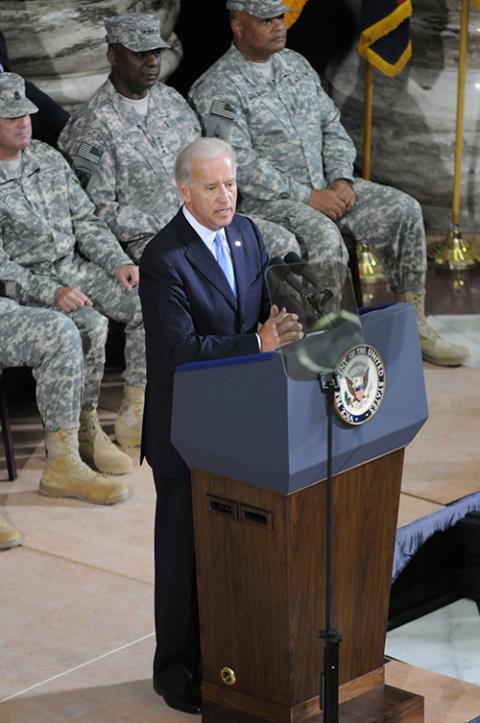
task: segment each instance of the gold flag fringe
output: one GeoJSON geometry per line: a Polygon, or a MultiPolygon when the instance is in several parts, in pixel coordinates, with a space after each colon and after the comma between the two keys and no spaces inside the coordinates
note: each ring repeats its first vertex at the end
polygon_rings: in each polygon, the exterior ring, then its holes
{"type": "MultiPolygon", "coordinates": [[[[370,46],[383,37],[394,30],[403,22],[411,16],[412,12],[411,0],[407,0],[387,16],[362,31],[358,44],[358,51],[360,55],[368,61],[371,65],[379,70],[385,75],[392,77],[399,73],[410,60],[412,53],[412,45],[410,40],[405,50],[397,61],[393,64],[389,63],[374,51],[370,46]]],[[[474,0],[478,5],[480,10],[480,0],[474,0]]]]}
{"type": "MultiPolygon", "coordinates": [[[[285,15],[285,24],[287,29],[293,25],[298,19],[305,5],[308,0],[283,0],[284,4],[291,8],[292,12],[287,12],[285,15]]],[[[480,3],[480,0],[477,1],[480,3]]]]}

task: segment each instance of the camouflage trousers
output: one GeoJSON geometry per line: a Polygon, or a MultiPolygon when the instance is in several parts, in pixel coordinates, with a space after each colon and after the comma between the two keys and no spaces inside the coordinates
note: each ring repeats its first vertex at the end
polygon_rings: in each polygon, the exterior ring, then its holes
{"type": "Polygon", "coordinates": [[[78,327],[84,347],[85,361],[85,379],[84,406],[93,406],[97,404],[104,368],[107,321],[105,317],[125,324],[125,383],[132,386],[145,388],[146,372],[144,330],[139,294],[136,288],[130,292],[123,287],[117,279],[109,275],[99,266],[76,255],[74,259],[65,269],[61,264],[57,265],[57,273],[63,284],[67,286],[77,287],[91,299],[94,307],[82,307],[68,315],[78,327]]]}
{"type": "Polygon", "coordinates": [[[278,224],[259,217],[255,215],[249,215],[249,217],[258,227],[260,231],[270,259],[276,256],[283,258],[287,253],[292,252],[300,254],[299,245],[294,234],[278,224]]]}
{"type": "Polygon", "coordinates": [[[36,382],[36,394],[37,404],[45,430],[53,432],[63,427],[71,427],[78,424],[82,396],[84,367],[83,362],[82,344],[78,330],[72,320],[61,313],[51,310],[21,306],[11,299],[0,298],[0,367],[30,366],[36,382]]]}
{"type": "Polygon", "coordinates": [[[320,212],[301,202],[281,199],[277,201],[260,202],[249,199],[243,202],[242,210],[246,213],[259,213],[263,217],[282,225],[296,235],[298,242],[297,254],[302,249],[302,255],[312,262],[319,263],[326,258],[344,265],[348,264],[348,253],[342,238],[342,232],[350,234],[357,242],[375,245],[382,262],[391,289],[395,292],[411,291],[415,292],[424,291],[426,272],[426,247],[423,217],[420,205],[414,198],[397,189],[355,178],[354,188],[357,198],[354,208],[336,223],[320,212]]]}

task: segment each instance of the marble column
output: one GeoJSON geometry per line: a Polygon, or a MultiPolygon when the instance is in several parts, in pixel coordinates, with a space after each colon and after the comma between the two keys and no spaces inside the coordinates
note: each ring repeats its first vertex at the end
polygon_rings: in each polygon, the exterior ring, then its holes
{"type": "MultiPolygon", "coordinates": [[[[406,69],[395,78],[388,78],[374,71],[374,94],[372,164],[372,179],[393,185],[415,196],[422,204],[427,224],[431,230],[447,229],[451,220],[460,14],[460,0],[415,0],[411,25],[413,45],[413,57],[406,69]]],[[[480,205],[477,201],[480,177],[480,16],[472,4],[469,27],[469,49],[466,93],[461,212],[461,226],[464,231],[480,232],[480,205]]],[[[326,73],[327,85],[341,111],[344,124],[356,143],[360,167],[362,162],[364,63],[354,48],[340,64],[330,65],[326,73]]],[[[348,4],[358,17],[361,0],[348,0],[348,4]]]]}
{"type": "Polygon", "coordinates": [[[107,77],[109,68],[106,58],[105,31],[102,18],[122,13],[138,11],[159,14],[162,35],[173,47],[162,52],[162,67],[161,76],[163,80],[174,71],[181,59],[181,45],[173,30],[180,8],[180,0],[79,0],[2,0],[0,11],[0,26],[8,44],[12,68],[17,72],[35,83],[58,102],[69,109],[88,99],[107,77]]]}

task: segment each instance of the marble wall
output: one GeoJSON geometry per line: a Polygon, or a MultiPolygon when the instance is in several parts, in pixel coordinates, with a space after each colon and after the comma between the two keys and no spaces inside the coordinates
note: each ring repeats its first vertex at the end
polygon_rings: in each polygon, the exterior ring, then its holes
{"type": "MultiPolygon", "coordinates": [[[[432,229],[446,229],[450,223],[453,179],[460,10],[460,0],[414,0],[414,14],[411,22],[413,46],[413,57],[406,69],[394,79],[388,78],[375,71],[374,86],[374,113],[372,159],[372,177],[381,182],[390,183],[414,195],[422,204],[427,222],[432,229]]],[[[466,91],[461,216],[462,230],[480,231],[480,205],[477,201],[480,177],[480,16],[472,4],[469,25],[469,47],[466,91]]],[[[327,77],[335,101],[340,108],[344,124],[354,139],[362,162],[364,63],[353,48],[340,64],[328,66],[327,77]]],[[[361,0],[348,0],[348,4],[358,16],[361,0]]]]}
{"type": "Polygon", "coordinates": [[[173,31],[180,7],[180,0],[49,0],[0,0],[0,27],[7,40],[12,67],[18,72],[34,82],[68,109],[89,98],[105,79],[109,71],[106,55],[105,32],[103,24],[104,17],[134,11],[148,12],[160,15],[162,36],[172,44],[173,48],[163,51],[161,76],[164,80],[177,66],[181,58],[181,45],[173,31]]]}

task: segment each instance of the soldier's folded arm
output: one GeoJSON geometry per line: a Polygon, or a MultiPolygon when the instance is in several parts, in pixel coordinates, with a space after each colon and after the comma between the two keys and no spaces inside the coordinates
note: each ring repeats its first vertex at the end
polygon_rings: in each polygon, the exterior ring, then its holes
{"type": "Polygon", "coordinates": [[[46,305],[54,305],[55,297],[60,287],[58,281],[45,274],[37,274],[30,271],[11,259],[5,252],[2,239],[0,234],[0,278],[3,282],[12,281],[16,283],[21,291],[21,296],[46,305]]]}

